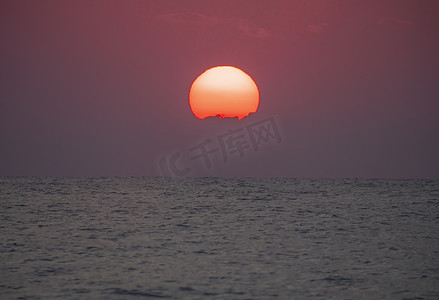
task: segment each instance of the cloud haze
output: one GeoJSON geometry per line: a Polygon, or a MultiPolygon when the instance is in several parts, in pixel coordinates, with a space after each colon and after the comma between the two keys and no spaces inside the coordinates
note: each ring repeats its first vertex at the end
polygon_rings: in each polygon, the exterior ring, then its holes
{"type": "Polygon", "coordinates": [[[200,26],[229,26],[234,28],[238,30],[243,34],[253,37],[258,38],[263,38],[268,36],[269,34],[267,30],[263,28],[258,26],[252,22],[248,20],[239,18],[221,18],[212,16],[208,16],[200,13],[192,12],[184,12],[180,13],[172,13],[160,15],[155,18],[166,22],[179,24],[181,23],[186,24],[190,24],[200,26]]]}
{"type": "Polygon", "coordinates": [[[403,25],[412,26],[413,24],[413,22],[406,20],[401,20],[394,18],[382,18],[377,21],[377,24],[381,25],[390,24],[399,24],[403,25]]]}

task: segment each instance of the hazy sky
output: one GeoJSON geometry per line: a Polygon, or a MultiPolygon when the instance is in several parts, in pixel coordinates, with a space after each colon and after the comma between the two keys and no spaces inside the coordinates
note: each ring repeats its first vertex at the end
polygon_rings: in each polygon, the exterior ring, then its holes
{"type": "Polygon", "coordinates": [[[439,1],[267,1],[4,1],[0,5],[0,175],[69,176],[161,176],[160,161],[170,175],[207,176],[429,178],[439,178],[439,1]],[[261,99],[258,112],[242,120],[196,119],[191,112],[188,103],[189,88],[195,78],[205,70],[218,65],[233,65],[247,72],[258,85],[261,99]],[[208,154],[202,157],[202,145],[208,154]]]}

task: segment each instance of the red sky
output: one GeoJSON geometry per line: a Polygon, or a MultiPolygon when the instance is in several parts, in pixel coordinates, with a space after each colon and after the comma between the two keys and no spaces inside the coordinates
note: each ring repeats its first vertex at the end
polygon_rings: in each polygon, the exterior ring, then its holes
{"type": "Polygon", "coordinates": [[[177,167],[190,169],[187,176],[211,176],[411,178],[439,178],[439,40],[439,1],[429,1],[133,1],[6,1],[0,3],[0,176],[157,176],[162,174],[158,164],[162,156],[167,161],[174,153],[181,153],[177,167]],[[261,98],[258,112],[243,120],[196,119],[188,106],[188,93],[193,80],[205,70],[218,65],[233,65],[247,72],[258,84],[261,98]],[[248,146],[243,153],[229,152],[226,160],[219,147],[210,169],[194,158],[190,149],[208,139],[219,145],[219,138],[230,129],[238,130],[273,116],[283,140],[270,140],[257,151],[248,146]]]}

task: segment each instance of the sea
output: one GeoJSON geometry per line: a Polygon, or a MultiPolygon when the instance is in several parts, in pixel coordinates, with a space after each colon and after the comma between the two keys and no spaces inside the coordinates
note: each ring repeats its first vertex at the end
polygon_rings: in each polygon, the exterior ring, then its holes
{"type": "Polygon", "coordinates": [[[0,183],[0,299],[439,299],[439,180],[341,179],[169,178],[42,178],[34,177],[12,178],[2,177],[0,183]]]}

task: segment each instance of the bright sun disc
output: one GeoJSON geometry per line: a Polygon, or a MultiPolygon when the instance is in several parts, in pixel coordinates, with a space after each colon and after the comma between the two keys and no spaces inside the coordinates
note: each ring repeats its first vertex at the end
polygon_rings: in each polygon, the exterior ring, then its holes
{"type": "Polygon", "coordinates": [[[218,66],[207,70],[199,76],[192,84],[189,94],[189,102],[192,112],[197,118],[204,119],[208,117],[232,118],[235,117],[241,119],[257,111],[259,103],[259,91],[253,79],[243,71],[235,67],[229,66],[218,66]]]}

